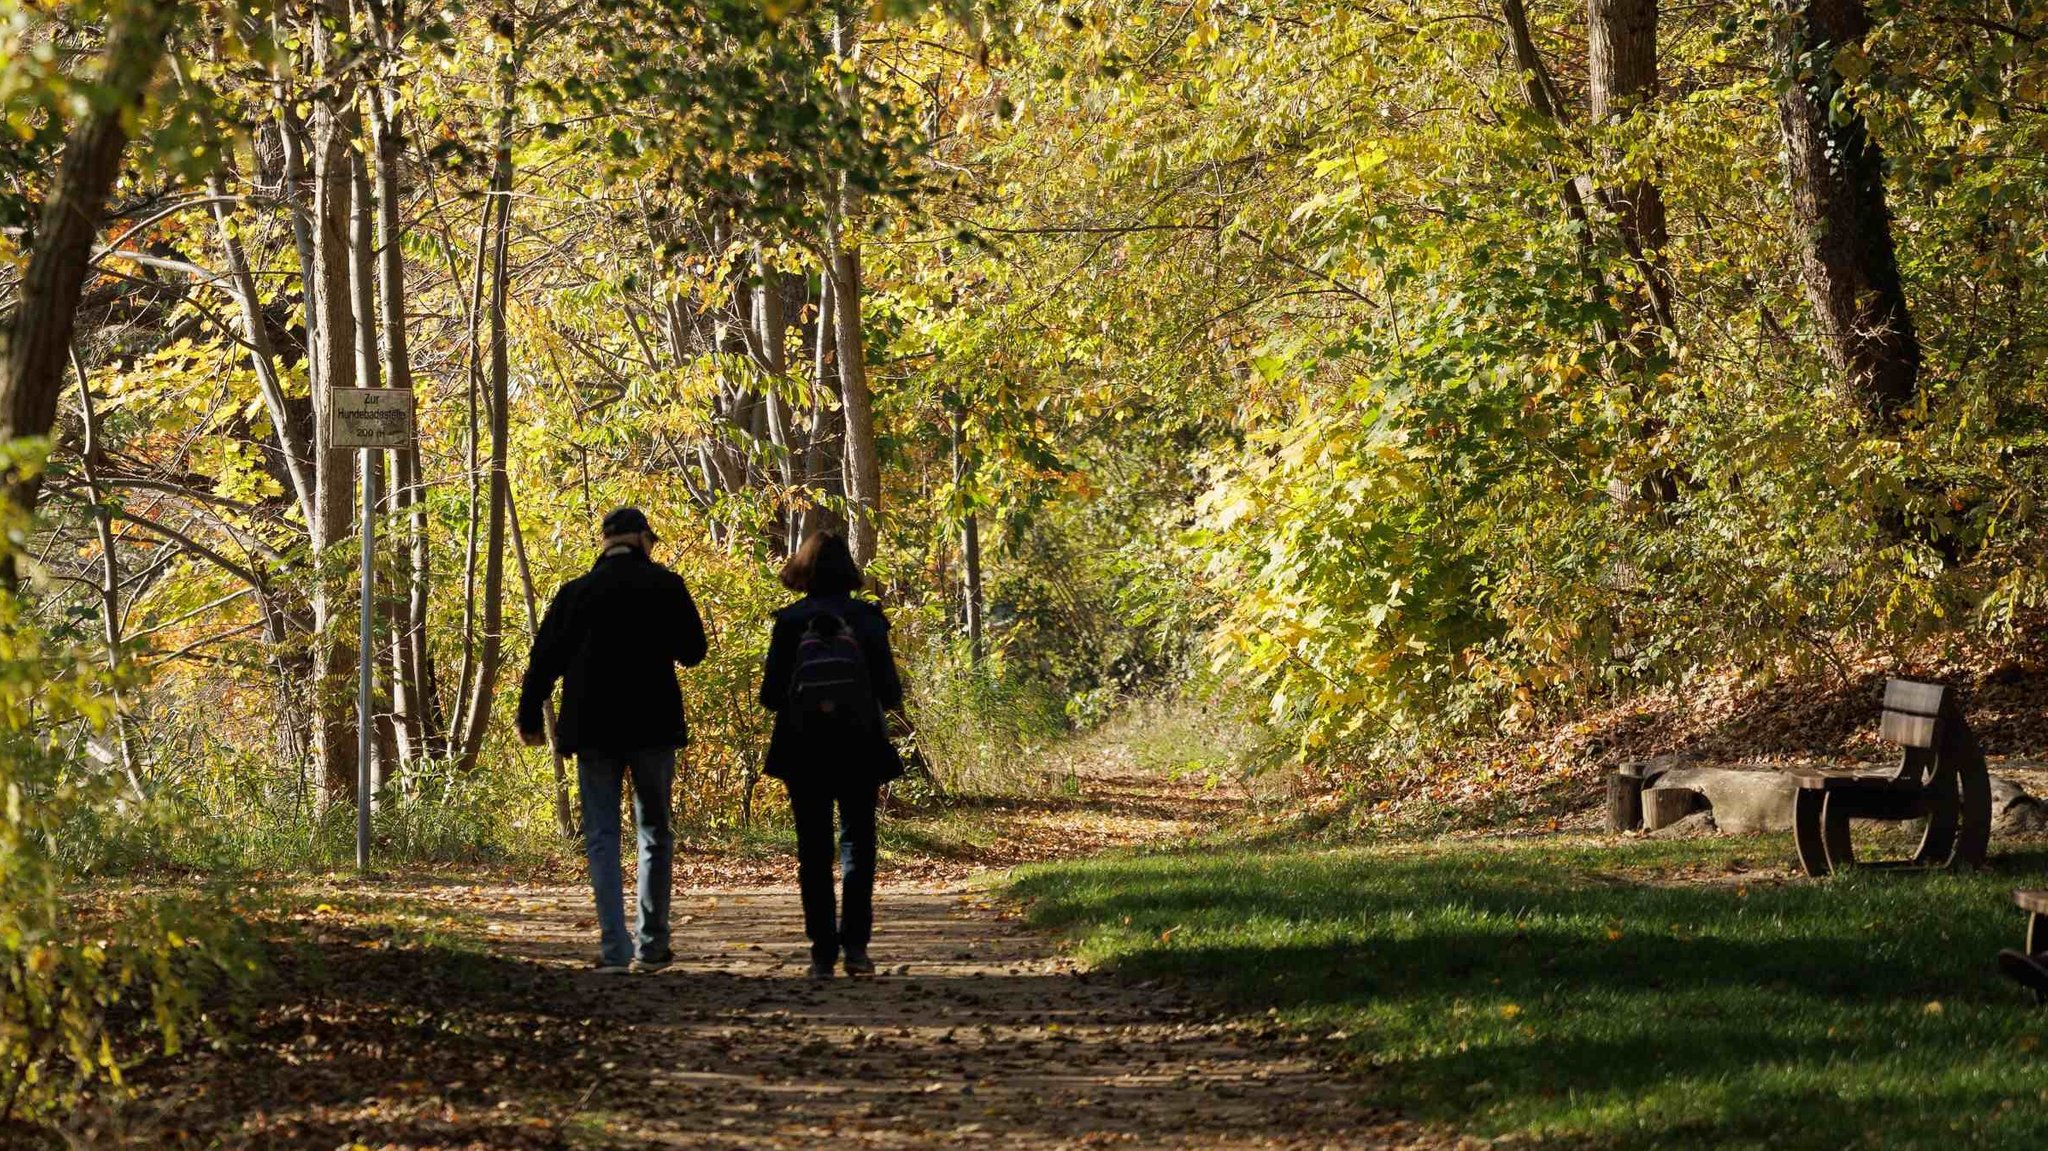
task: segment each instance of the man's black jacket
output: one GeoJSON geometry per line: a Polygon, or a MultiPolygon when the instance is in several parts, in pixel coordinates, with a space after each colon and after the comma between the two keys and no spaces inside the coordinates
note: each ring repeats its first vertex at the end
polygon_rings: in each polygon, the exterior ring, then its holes
{"type": "Polygon", "coordinates": [[[523,683],[517,720],[523,734],[543,730],[543,708],[557,678],[563,681],[563,698],[556,730],[558,748],[566,755],[591,751],[620,754],[655,748],[681,748],[688,738],[674,665],[695,666],[706,656],[707,643],[701,618],[681,576],[656,563],[637,547],[615,547],[599,558],[591,572],[564,585],[553,598],[536,637],[523,683]]]}
{"type": "Polygon", "coordinates": [[[878,722],[872,736],[851,746],[809,747],[792,730],[786,705],[803,635],[813,618],[828,613],[841,617],[857,640],[867,660],[871,687],[881,710],[900,710],[905,695],[889,644],[889,623],[879,606],[844,595],[809,596],[776,612],[759,698],[762,706],[776,713],[764,767],[765,774],[799,787],[823,784],[835,787],[872,785],[898,777],[904,772],[900,757],[878,722]]]}

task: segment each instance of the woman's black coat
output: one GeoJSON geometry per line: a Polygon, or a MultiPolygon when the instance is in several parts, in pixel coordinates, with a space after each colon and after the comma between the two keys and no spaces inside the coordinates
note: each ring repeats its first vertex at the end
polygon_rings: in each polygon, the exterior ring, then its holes
{"type": "Polygon", "coordinates": [[[886,712],[902,708],[904,690],[888,643],[889,624],[880,607],[844,594],[806,597],[776,612],[759,698],[762,706],[776,713],[764,769],[766,774],[797,786],[816,784],[861,786],[881,783],[903,774],[902,762],[880,721],[862,746],[806,747],[791,727],[786,705],[802,637],[810,621],[822,613],[836,614],[846,622],[866,657],[871,687],[878,706],[886,712]]]}

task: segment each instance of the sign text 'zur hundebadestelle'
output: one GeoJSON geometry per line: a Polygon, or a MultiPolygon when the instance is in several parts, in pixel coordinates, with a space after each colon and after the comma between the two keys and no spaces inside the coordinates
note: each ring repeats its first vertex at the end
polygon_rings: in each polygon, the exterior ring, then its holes
{"type": "Polygon", "coordinates": [[[373,449],[397,449],[411,446],[413,400],[411,389],[349,388],[329,389],[327,446],[336,449],[366,448],[373,449]]]}

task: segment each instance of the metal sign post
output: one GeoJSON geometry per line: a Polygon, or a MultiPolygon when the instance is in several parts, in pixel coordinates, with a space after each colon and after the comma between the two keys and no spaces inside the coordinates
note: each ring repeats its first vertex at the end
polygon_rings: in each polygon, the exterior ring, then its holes
{"type": "Polygon", "coordinates": [[[372,678],[374,635],[373,626],[373,584],[375,537],[375,514],[378,452],[366,447],[358,452],[361,476],[360,575],[361,596],[359,630],[358,736],[356,861],[359,871],[367,871],[370,863],[371,820],[373,803],[372,754],[373,717],[372,678]]]}
{"type": "Polygon", "coordinates": [[[372,769],[374,722],[373,712],[375,511],[378,481],[377,468],[379,451],[411,447],[413,432],[413,403],[410,389],[333,388],[328,391],[326,445],[335,449],[359,448],[359,469],[361,474],[360,569],[360,610],[358,656],[358,735],[356,861],[359,871],[369,868],[373,793],[372,769]]]}

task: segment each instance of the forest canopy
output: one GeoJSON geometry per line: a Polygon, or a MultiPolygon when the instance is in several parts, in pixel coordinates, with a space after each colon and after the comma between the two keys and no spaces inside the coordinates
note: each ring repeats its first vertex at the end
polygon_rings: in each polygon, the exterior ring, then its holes
{"type": "MultiPolygon", "coordinates": [[[[926,640],[938,679],[965,668],[1069,704],[1078,722],[1122,696],[1221,668],[1295,757],[1353,765],[1713,667],[1824,659],[1839,647],[2007,625],[2039,598],[2041,18],[2028,5],[1788,3],[1662,10],[1655,4],[1030,4],[944,9],[616,0],[597,5],[169,4],[10,5],[5,26],[7,387],[23,617],[125,683],[111,719],[65,737],[140,793],[235,791],[235,801],[318,807],[354,788],[351,588],[358,482],[373,480],[379,520],[378,781],[517,761],[496,716],[537,602],[587,559],[595,517],[620,502],[657,508],[722,632],[717,674],[737,685],[757,653],[770,564],[813,526],[844,523],[926,640]],[[413,388],[418,442],[371,467],[325,441],[328,388],[413,388]]],[[[758,724],[704,690],[722,794],[747,776],[758,724]]]]}

